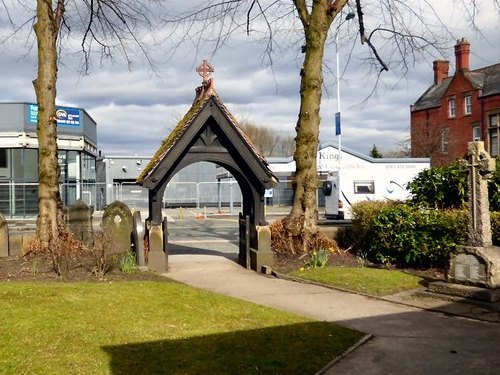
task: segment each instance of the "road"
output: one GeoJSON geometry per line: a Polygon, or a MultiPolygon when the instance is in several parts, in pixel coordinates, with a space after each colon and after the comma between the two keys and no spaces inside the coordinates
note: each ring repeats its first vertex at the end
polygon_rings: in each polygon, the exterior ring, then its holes
{"type": "Polygon", "coordinates": [[[239,240],[238,225],[238,216],[220,216],[222,217],[198,218],[189,215],[188,218],[175,218],[169,217],[168,223],[169,243],[168,254],[204,254],[223,255],[232,259],[236,260],[238,255],[238,244],[239,240]]]}

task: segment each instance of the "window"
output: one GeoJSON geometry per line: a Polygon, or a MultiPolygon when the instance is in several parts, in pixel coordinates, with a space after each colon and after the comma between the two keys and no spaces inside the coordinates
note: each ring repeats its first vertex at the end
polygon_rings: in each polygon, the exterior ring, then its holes
{"type": "Polygon", "coordinates": [[[476,142],[481,140],[481,137],[480,126],[474,126],[473,129],[473,141],[476,142]]]}
{"type": "Polygon", "coordinates": [[[500,129],[500,112],[495,114],[489,115],[489,126],[490,156],[496,156],[500,155],[500,145],[499,141],[500,129]]]}
{"type": "Polygon", "coordinates": [[[441,130],[441,153],[443,154],[447,154],[449,149],[449,129],[447,128],[441,130]]]}
{"type": "Polygon", "coordinates": [[[448,101],[448,113],[450,118],[455,117],[456,115],[456,107],[455,98],[450,98],[448,101]]]}
{"type": "Polygon", "coordinates": [[[464,115],[468,115],[472,114],[472,99],[471,95],[468,95],[464,97],[464,115]]]}
{"type": "Polygon", "coordinates": [[[374,194],[375,192],[374,185],[374,181],[354,181],[354,193],[357,194],[374,194]]]}
{"type": "Polygon", "coordinates": [[[7,149],[0,149],[0,168],[8,168],[7,149]]]}

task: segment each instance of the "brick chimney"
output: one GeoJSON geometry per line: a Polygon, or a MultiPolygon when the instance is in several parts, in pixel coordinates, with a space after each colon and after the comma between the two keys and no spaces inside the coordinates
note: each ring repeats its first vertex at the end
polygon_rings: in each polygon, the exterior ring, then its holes
{"type": "Polygon", "coordinates": [[[468,71],[469,69],[470,43],[464,38],[460,39],[462,40],[457,40],[457,44],[455,46],[456,68],[456,72],[463,70],[468,71]]]}
{"type": "Polygon", "coordinates": [[[444,79],[448,77],[449,67],[449,61],[443,60],[438,60],[433,62],[434,78],[434,84],[438,84],[444,79]]]}

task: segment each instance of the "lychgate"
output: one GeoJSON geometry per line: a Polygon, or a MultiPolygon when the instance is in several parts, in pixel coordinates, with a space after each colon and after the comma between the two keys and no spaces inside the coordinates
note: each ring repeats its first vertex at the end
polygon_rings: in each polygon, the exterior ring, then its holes
{"type": "MultiPolygon", "coordinates": [[[[271,265],[270,234],[265,218],[264,207],[264,197],[265,189],[274,186],[278,181],[264,157],[260,154],[237,124],[235,119],[222,102],[215,90],[213,80],[207,75],[214,69],[205,61],[197,70],[203,77],[203,84],[196,89],[196,96],[191,108],[163,142],[136,182],[149,189],[149,216],[146,221],[146,236],[153,232],[155,237],[160,233],[166,234],[166,221],[162,219],[163,196],[168,183],[175,174],[190,164],[205,161],[216,163],[230,172],[237,181],[241,190],[243,203],[240,215],[240,238],[239,261],[241,265],[259,271],[263,265],[271,265]],[[206,66],[212,68],[207,70],[206,66]]],[[[166,267],[168,250],[166,238],[159,242],[156,238],[150,242],[148,262],[150,268],[158,271],[166,267]],[[165,253],[165,266],[159,258],[159,250],[165,253]],[[163,243],[163,249],[158,249],[158,244],[163,243]]]]}

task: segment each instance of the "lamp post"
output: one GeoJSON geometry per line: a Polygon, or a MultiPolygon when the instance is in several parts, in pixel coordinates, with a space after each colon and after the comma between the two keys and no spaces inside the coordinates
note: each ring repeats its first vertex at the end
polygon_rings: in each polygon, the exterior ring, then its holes
{"type": "Polygon", "coordinates": [[[336,57],[336,85],[337,107],[337,112],[335,115],[335,132],[338,137],[338,170],[340,175],[341,161],[342,137],[341,134],[341,112],[340,89],[340,79],[339,56],[339,50],[338,45],[340,28],[344,22],[348,21],[354,18],[355,16],[354,12],[349,12],[346,16],[344,20],[341,21],[338,27],[335,39],[336,57]]]}

